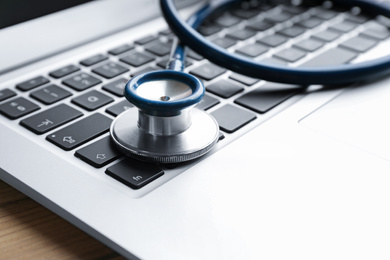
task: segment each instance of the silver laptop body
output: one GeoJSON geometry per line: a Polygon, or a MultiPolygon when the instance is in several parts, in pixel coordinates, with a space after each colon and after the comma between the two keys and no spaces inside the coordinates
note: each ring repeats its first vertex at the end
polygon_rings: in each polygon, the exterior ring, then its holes
{"type": "MultiPolygon", "coordinates": [[[[71,144],[74,137],[69,135],[57,140],[60,131],[97,113],[106,119],[113,120],[115,116],[106,109],[123,101],[119,94],[106,86],[121,77],[129,79],[130,75],[151,66],[155,67],[167,57],[150,52],[148,39],[161,38],[164,44],[171,40],[167,25],[160,16],[157,0],[104,0],[90,2],[9,27],[0,29],[0,98],[15,93],[0,101],[3,113],[0,117],[0,178],[126,257],[134,259],[390,259],[390,211],[388,206],[390,199],[390,120],[390,77],[368,82],[322,90],[320,86],[312,86],[306,90],[296,92],[265,113],[256,112],[250,105],[243,106],[236,100],[267,84],[261,81],[243,87],[236,96],[221,98],[210,87],[219,80],[231,80],[233,73],[227,72],[205,82],[208,97],[219,102],[206,110],[217,117],[222,106],[238,108],[250,117],[235,129],[221,130],[223,136],[213,151],[203,158],[188,163],[171,166],[157,165],[159,174],[142,187],[133,187],[118,175],[112,176],[107,171],[126,159],[122,156],[115,157],[103,166],[96,167],[86,161],[84,153],[93,142],[109,138],[108,130],[102,130],[93,137],[66,151],[58,143],[71,144]],[[28,118],[63,104],[83,114],[43,133],[37,133],[30,129],[51,126],[47,118],[31,123],[28,118]],[[78,97],[93,90],[103,94],[111,101],[95,109],[82,107],[78,97]],[[37,96],[43,92],[58,94],[50,91],[49,85],[55,85],[71,94],[57,103],[45,104],[37,96]],[[99,83],[83,91],[67,86],[81,72],[98,79],[99,83]],[[126,55],[136,51],[153,57],[153,61],[137,66],[130,65],[122,61],[126,55]],[[95,72],[109,61],[128,69],[110,78],[95,72]],[[29,100],[40,108],[13,119],[3,115],[6,106],[21,113],[27,108],[23,100],[29,100]],[[49,81],[31,90],[26,90],[36,77],[43,77],[49,81]],[[80,63],[99,54],[107,58],[90,66],[80,63]],[[72,65],[79,69],[64,75],[57,70],[72,65]],[[115,53],[122,46],[132,46],[122,53],[115,53]]],[[[363,39],[374,39],[366,29],[374,28],[378,39],[389,33],[383,22],[375,18],[363,19],[349,10],[344,10],[310,31],[308,30],[259,58],[275,62],[286,62],[277,57],[281,51],[331,27],[337,28],[344,19],[356,23],[355,27],[330,44],[328,48],[340,46],[349,39],[364,34],[363,39]]],[[[293,20],[284,23],[298,23],[326,10],[326,6],[315,7],[307,12],[297,12],[285,5],[277,5],[249,19],[260,20],[285,12],[293,14],[293,20]]],[[[390,53],[388,36],[376,40],[376,45],[350,62],[354,62],[390,53]]],[[[236,40],[235,50],[283,29],[278,25],[257,34],[249,40],[236,40]]],[[[197,72],[196,68],[208,63],[190,56],[188,71],[197,72]]],[[[196,6],[183,0],[182,16],[188,16],[196,6]]],[[[315,56],[310,52],[297,65],[307,62],[315,56]]],[[[97,153],[94,160],[105,159],[106,153],[97,153]]],[[[210,38],[228,34],[225,28],[210,38]]],[[[250,22],[245,22],[234,25],[241,30],[250,22]]],[[[101,98],[92,95],[85,97],[91,103],[90,97],[101,98]]]]}

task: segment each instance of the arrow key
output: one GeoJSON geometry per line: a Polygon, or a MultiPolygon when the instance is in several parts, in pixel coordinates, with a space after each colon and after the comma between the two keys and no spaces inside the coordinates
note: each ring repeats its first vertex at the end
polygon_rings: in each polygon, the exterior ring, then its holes
{"type": "Polygon", "coordinates": [[[108,136],[80,149],[75,152],[75,156],[79,158],[89,164],[97,168],[103,167],[109,163],[120,157],[121,154],[115,148],[111,141],[110,137],[108,136]]]}

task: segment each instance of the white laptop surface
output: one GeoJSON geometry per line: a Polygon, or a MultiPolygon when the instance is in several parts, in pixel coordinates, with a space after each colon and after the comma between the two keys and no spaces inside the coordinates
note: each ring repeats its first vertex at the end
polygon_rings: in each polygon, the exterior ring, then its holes
{"type": "MultiPolygon", "coordinates": [[[[220,121],[222,138],[210,154],[192,162],[171,166],[139,163],[111,151],[107,126],[121,110],[130,109],[118,89],[133,75],[148,68],[163,69],[157,65],[166,59],[171,36],[159,13],[158,2],[154,0],[103,0],[91,1],[0,29],[0,178],[126,257],[132,259],[389,259],[390,210],[388,206],[390,199],[390,125],[388,114],[390,110],[390,77],[367,83],[357,83],[347,88],[336,87],[326,90],[313,86],[304,91],[298,91],[296,86],[277,86],[280,90],[275,95],[281,100],[265,110],[253,103],[253,95],[259,88],[261,97],[270,84],[226,72],[209,78],[204,73],[210,64],[190,52],[188,71],[203,78],[207,91],[203,107],[220,121]],[[62,110],[69,109],[73,116],[57,123],[58,117],[41,112],[54,110],[58,105],[62,110]],[[93,134],[78,127],[87,124],[93,130],[95,126],[88,121],[95,116],[101,124],[93,134]],[[130,178],[119,175],[117,164],[128,168],[130,178]],[[229,96],[219,88],[220,82],[231,87],[233,95],[229,96]],[[222,115],[228,112],[240,122],[228,123],[222,115]],[[149,175],[153,176],[144,185],[133,184],[149,175]],[[95,102],[104,100],[104,104],[94,107],[95,102]],[[287,94],[281,94],[285,88],[289,89],[287,94]],[[115,67],[115,72],[104,66],[115,67]]],[[[316,43],[327,48],[339,48],[343,54],[354,55],[348,63],[389,53],[389,30],[376,18],[366,18],[348,10],[338,11],[330,10],[325,6],[303,9],[280,4],[251,15],[251,11],[234,12],[225,19],[216,19],[218,30],[209,36],[211,40],[229,37],[232,50],[251,55],[259,49],[244,48],[255,43],[271,50],[268,36],[277,35],[287,40],[268,52],[258,53],[257,58],[296,66],[315,58],[316,50],[307,50],[316,43]],[[357,37],[372,47],[358,52],[348,40],[357,37]],[[293,55],[304,55],[295,61],[282,50],[293,48],[293,55]],[[252,38],[238,39],[244,29],[252,33],[252,38]],[[333,33],[339,36],[331,43],[324,39],[333,33]],[[269,21],[270,27],[260,29],[259,21],[269,21]],[[287,32],[282,30],[294,24],[301,28],[287,32]]],[[[181,1],[184,16],[193,10],[192,1],[181,1]]]]}

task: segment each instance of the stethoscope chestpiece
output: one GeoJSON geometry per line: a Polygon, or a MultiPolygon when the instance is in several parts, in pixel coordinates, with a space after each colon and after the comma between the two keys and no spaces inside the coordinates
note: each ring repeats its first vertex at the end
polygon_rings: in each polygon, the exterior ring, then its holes
{"type": "Polygon", "coordinates": [[[196,104],[200,102],[204,94],[204,88],[202,82],[194,76],[179,71],[166,70],[162,71],[154,71],[139,75],[133,78],[126,84],[124,92],[125,96],[129,102],[135,105],[138,109],[129,109],[118,116],[111,125],[111,137],[119,149],[127,155],[143,161],[151,161],[161,163],[175,163],[192,160],[205,154],[211,150],[217,142],[219,137],[219,129],[217,121],[203,110],[195,108],[196,104]]]}

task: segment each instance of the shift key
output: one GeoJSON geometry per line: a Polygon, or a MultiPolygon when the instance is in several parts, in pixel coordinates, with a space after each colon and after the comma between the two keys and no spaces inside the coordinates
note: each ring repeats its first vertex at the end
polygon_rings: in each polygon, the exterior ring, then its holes
{"type": "Polygon", "coordinates": [[[99,113],[96,113],[92,115],[63,128],[47,136],[46,139],[54,144],[67,151],[73,149],[106,132],[109,130],[112,121],[113,120],[99,113]]]}

